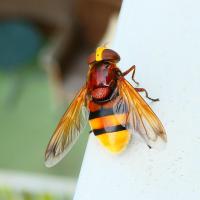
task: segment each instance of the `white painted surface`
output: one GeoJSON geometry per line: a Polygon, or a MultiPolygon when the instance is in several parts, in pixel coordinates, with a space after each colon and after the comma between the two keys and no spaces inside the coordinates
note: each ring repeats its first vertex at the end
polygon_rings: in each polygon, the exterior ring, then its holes
{"type": "Polygon", "coordinates": [[[138,1],[134,0],[124,0],[120,18],[119,20],[118,29],[113,48],[119,52],[122,59],[119,65],[123,71],[133,64],[137,65],[136,80],[139,81],[141,86],[146,88],[152,97],[159,97],[161,101],[150,105],[160,118],[166,129],[168,137],[168,143],[165,149],[160,151],[154,149],[149,150],[144,143],[134,138],[125,152],[120,155],[112,155],[101,147],[96,138],[92,135],[90,136],[83,163],[74,199],[77,200],[131,200],[135,199],[140,200],[186,200],[190,199],[195,200],[200,200],[200,130],[199,126],[200,120],[200,95],[199,91],[200,81],[200,11],[199,13],[200,3],[198,0],[170,0],[166,1],[152,0],[142,0],[138,1]]]}

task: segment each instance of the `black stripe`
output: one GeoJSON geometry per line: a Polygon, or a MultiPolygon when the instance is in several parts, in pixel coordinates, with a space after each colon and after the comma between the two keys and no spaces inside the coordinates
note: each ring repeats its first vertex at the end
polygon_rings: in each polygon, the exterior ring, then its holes
{"type": "Polygon", "coordinates": [[[90,112],[89,116],[89,120],[92,119],[101,117],[110,115],[114,115],[113,108],[106,109],[102,108],[94,112],[90,112]]]}
{"type": "Polygon", "coordinates": [[[124,103],[123,105],[121,104],[119,105],[114,108],[108,108],[106,109],[102,107],[102,108],[94,112],[90,112],[89,116],[89,120],[92,119],[98,118],[110,115],[120,114],[127,113],[128,111],[128,109],[126,105],[124,103]],[[114,111],[115,109],[115,113],[114,111]]]}
{"type": "Polygon", "coordinates": [[[100,129],[95,129],[93,130],[94,134],[94,135],[98,135],[108,133],[115,132],[119,131],[126,130],[126,127],[125,127],[121,125],[116,125],[118,126],[113,126],[107,127],[100,129]]]}

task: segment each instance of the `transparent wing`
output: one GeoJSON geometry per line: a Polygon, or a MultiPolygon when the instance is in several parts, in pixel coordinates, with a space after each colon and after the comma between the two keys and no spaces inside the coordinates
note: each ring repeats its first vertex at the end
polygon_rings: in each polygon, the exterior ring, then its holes
{"type": "Polygon", "coordinates": [[[120,99],[119,99],[114,107],[114,111],[116,114],[123,111],[125,109],[127,110],[127,114],[126,123],[127,129],[138,132],[146,142],[150,147],[157,139],[159,137],[164,141],[166,142],[167,140],[166,134],[163,126],[160,121],[156,115],[149,106],[144,100],[138,93],[130,83],[123,78],[118,79],[118,86],[120,99]]]}
{"type": "Polygon", "coordinates": [[[59,123],[47,147],[45,155],[45,165],[48,167],[54,166],[56,164],[68,153],[77,140],[79,135],[81,131],[85,126],[87,122],[87,117],[88,115],[85,107],[84,107],[86,95],[87,90],[85,85],[79,92],[76,96],[67,110],[64,114],[59,123]]]}

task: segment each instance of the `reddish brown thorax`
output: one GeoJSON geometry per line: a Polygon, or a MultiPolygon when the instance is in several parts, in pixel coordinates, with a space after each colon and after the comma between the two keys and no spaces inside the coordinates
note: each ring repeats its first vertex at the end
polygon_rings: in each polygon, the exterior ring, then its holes
{"type": "MultiPolygon", "coordinates": [[[[99,102],[110,100],[116,87],[117,80],[118,74],[117,76],[116,69],[117,69],[116,64],[120,59],[119,55],[115,52],[114,51],[109,49],[106,49],[101,52],[101,59],[98,61],[96,61],[95,53],[93,53],[89,56],[88,60],[88,64],[92,67],[91,68],[88,75],[88,83],[87,81],[88,87],[88,91],[94,101],[99,102]]],[[[100,55],[99,54],[97,51],[96,54],[100,55]]]]}
{"type": "Polygon", "coordinates": [[[92,68],[89,75],[88,80],[88,87],[92,97],[97,100],[101,100],[106,98],[110,96],[113,90],[114,85],[115,87],[115,82],[117,79],[115,71],[114,72],[115,65],[107,62],[97,62],[92,68]]]}

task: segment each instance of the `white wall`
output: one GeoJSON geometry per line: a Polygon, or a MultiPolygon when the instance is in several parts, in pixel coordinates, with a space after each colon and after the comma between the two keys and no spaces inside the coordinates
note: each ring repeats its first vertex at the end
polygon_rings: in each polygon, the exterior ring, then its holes
{"type": "Polygon", "coordinates": [[[195,200],[200,199],[200,91],[199,92],[200,81],[200,1],[196,0],[169,0],[165,1],[153,0],[124,0],[122,9],[119,21],[118,28],[113,48],[119,52],[122,59],[119,65],[123,71],[133,64],[137,64],[136,80],[140,82],[140,85],[146,88],[152,97],[159,97],[161,101],[157,103],[149,103],[160,118],[166,128],[168,137],[168,143],[165,149],[161,151],[153,149],[149,150],[143,142],[133,139],[127,150],[120,156],[112,155],[101,147],[98,143],[97,139],[92,135],[90,136],[82,167],[74,200],[122,200],[120,199],[130,200],[134,199],[141,200],[186,200],[190,199],[195,200]]]}

